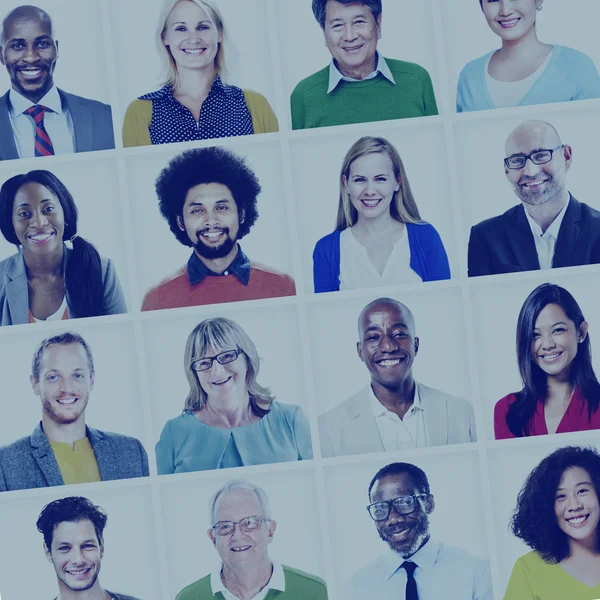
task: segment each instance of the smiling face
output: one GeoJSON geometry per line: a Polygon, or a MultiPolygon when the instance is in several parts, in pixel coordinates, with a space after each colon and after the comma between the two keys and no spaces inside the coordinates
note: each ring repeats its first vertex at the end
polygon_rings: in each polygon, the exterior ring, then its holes
{"type": "Polygon", "coordinates": [[[206,11],[194,2],[190,0],[183,0],[176,4],[168,16],[162,38],[164,44],[170,52],[176,64],[178,69],[189,69],[193,70],[210,68],[214,69],[216,59],[222,37],[206,11]]]}
{"type": "Polygon", "coordinates": [[[63,209],[57,197],[44,186],[38,183],[25,183],[17,192],[13,202],[13,226],[19,242],[23,247],[25,253],[30,253],[34,256],[42,257],[62,250],[62,242],[65,226],[63,209]]]}
{"type": "MultiPolygon", "coordinates": [[[[239,524],[235,526],[233,534],[222,536],[216,535],[211,528],[207,532],[225,566],[235,572],[238,569],[247,569],[255,564],[257,568],[269,560],[268,553],[268,545],[272,542],[276,526],[276,521],[262,522],[257,531],[249,532],[241,531],[239,524]]],[[[266,518],[255,491],[247,489],[233,489],[224,495],[220,496],[215,507],[215,523],[222,521],[232,521],[237,523],[247,517],[253,516],[261,518],[266,518]]]]}
{"type": "MultiPolygon", "coordinates": [[[[387,519],[375,522],[380,538],[388,544],[392,550],[404,558],[408,558],[421,548],[429,538],[429,520],[428,515],[434,510],[434,503],[433,496],[429,495],[424,501],[418,499],[415,505],[415,509],[412,513],[400,515],[392,507],[387,519]]],[[[403,473],[401,474],[389,475],[376,481],[371,491],[370,501],[373,503],[393,500],[402,496],[419,494],[420,493],[409,474],[403,473]]]]}
{"type": "Polygon", "coordinates": [[[588,325],[584,320],[578,331],[573,321],[567,316],[562,307],[556,304],[548,304],[540,312],[536,320],[532,342],[532,351],[533,359],[546,375],[565,380],[569,379],[571,365],[577,354],[579,345],[586,338],[588,325]]]}
{"type": "Polygon", "coordinates": [[[58,56],[58,43],[53,40],[52,36],[51,23],[36,16],[32,15],[27,17],[21,17],[9,18],[4,31],[5,42],[0,53],[0,59],[7,69],[13,89],[36,104],[53,86],[53,74],[58,56]]]}
{"type": "Polygon", "coordinates": [[[597,546],[598,526],[600,518],[600,505],[598,495],[589,473],[581,467],[574,466],[566,469],[562,476],[556,493],[554,505],[558,526],[569,537],[569,543],[578,542],[582,543],[591,542],[594,548],[597,546]]]}
{"type": "Polygon", "coordinates": [[[71,424],[81,420],[85,421],[85,410],[87,406],[90,392],[93,388],[94,379],[90,372],[90,365],[83,346],[78,343],[54,344],[47,347],[41,357],[39,378],[37,382],[32,375],[30,379],[35,394],[41,397],[44,413],[55,423],[61,425],[71,424]]]}
{"type": "MultiPolygon", "coordinates": [[[[246,377],[248,368],[245,354],[240,353],[234,361],[226,364],[220,364],[217,360],[213,360],[212,367],[206,370],[197,372],[198,381],[209,399],[218,400],[220,398],[226,398],[232,395],[240,395],[247,392],[247,388],[246,377]]],[[[209,348],[205,356],[200,356],[196,358],[213,357],[227,350],[231,350],[235,348],[209,348]]]]}
{"type": "Polygon", "coordinates": [[[237,205],[228,187],[219,183],[210,183],[193,186],[187,193],[182,212],[183,218],[178,217],[178,224],[181,230],[186,232],[198,255],[206,259],[223,258],[234,250],[240,224],[244,218],[244,214],[238,212],[237,205]]]}
{"type": "Polygon", "coordinates": [[[50,551],[44,544],[44,549],[47,559],[53,564],[59,583],[59,588],[63,593],[67,591],[82,592],[99,586],[97,579],[100,572],[103,549],[103,545],[99,543],[93,523],[88,518],[74,522],[65,521],[60,523],[54,528],[50,551]]]}
{"type": "Polygon", "coordinates": [[[343,175],[343,182],[350,197],[350,201],[358,213],[358,221],[362,218],[372,219],[389,214],[390,205],[394,198],[394,194],[400,190],[400,183],[395,176],[393,163],[386,152],[373,152],[359,157],[351,163],[348,179],[343,175]]]}
{"type": "Polygon", "coordinates": [[[406,378],[412,376],[412,366],[419,347],[419,340],[414,334],[414,318],[408,309],[402,305],[383,302],[371,306],[363,311],[359,320],[360,340],[357,344],[357,350],[360,358],[365,364],[371,375],[371,381],[374,388],[378,385],[388,388],[395,388],[404,382],[406,378]]]}
{"type": "Polygon", "coordinates": [[[544,0],[483,0],[482,7],[484,15],[491,30],[495,33],[504,41],[517,41],[528,35],[535,35],[535,28],[537,8],[542,6],[544,0]]]}
{"type": "Polygon", "coordinates": [[[350,4],[342,4],[333,0],[327,0],[324,31],[325,43],[333,58],[339,71],[345,76],[361,79],[376,69],[376,51],[378,40],[381,35],[381,14],[376,21],[368,7],[360,2],[354,2],[350,4]]]}
{"type": "MultiPolygon", "coordinates": [[[[553,152],[552,158],[548,163],[536,165],[529,158],[522,169],[509,169],[504,165],[505,174],[518,198],[524,203],[530,205],[540,205],[550,201],[562,199],[566,201],[568,197],[566,174],[571,164],[572,151],[570,146],[565,145],[553,152]]],[[[546,123],[535,121],[530,121],[519,126],[511,133],[506,143],[506,157],[528,155],[541,149],[550,150],[562,144],[555,130],[546,123]]]]}

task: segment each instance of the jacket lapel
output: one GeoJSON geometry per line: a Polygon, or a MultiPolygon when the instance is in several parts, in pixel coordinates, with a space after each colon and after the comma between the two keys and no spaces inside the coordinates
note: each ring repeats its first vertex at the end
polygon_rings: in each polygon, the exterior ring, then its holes
{"type": "Polygon", "coordinates": [[[59,89],[59,93],[63,104],[69,110],[73,124],[75,141],[75,152],[85,152],[93,150],[93,130],[91,113],[85,110],[75,95],[66,93],[59,89]]]}
{"type": "Polygon", "coordinates": [[[121,470],[119,467],[121,463],[121,458],[115,454],[114,447],[102,432],[86,426],[88,438],[92,447],[96,460],[98,468],[102,481],[120,479],[122,478],[121,470]]]}
{"type": "Polygon", "coordinates": [[[0,97],[0,136],[1,140],[0,145],[0,160],[18,159],[19,157],[18,151],[15,143],[13,131],[9,116],[9,90],[4,95],[0,97]]]}
{"type": "Polygon", "coordinates": [[[7,267],[6,272],[7,282],[5,287],[6,293],[6,300],[12,324],[21,324],[29,322],[27,279],[24,260],[20,252],[10,258],[10,263],[7,267]]]}
{"type": "Polygon", "coordinates": [[[437,391],[421,384],[417,382],[418,389],[421,401],[425,414],[425,419],[428,437],[428,445],[432,446],[448,444],[448,428],[449,424],[448,407],[447,402],[436,402],[437,391]]]}
{"type": "Polygon", "coordinates": [[[375,418],[371,409],[370,400],[370,384],[354,396],[354,401],[348,409],[348,417],[350,421],[350,427],[347,438],[342,441],[342,454],[348,454],[382,452],[385,450],[375,418]]]}
{"type": "Polygon", "coordinates": [[[56,486],[65,485],[57,462],[51,447],[45,434],[42,429],[41,423],[39,423],[30,436],[30,442],[32,449],[32,455],[43,475],[46,480],[48,486],[56,486]]]}
{"type": "Polygon", "coordinates": [[[571,195],[569,204],[565,212],[559,231],[556,243],[552,266],[553,268],[571,266],[573,265],[572,258],[581,230],[581,204],[571,195]]]}
{"type": "Polygon", "coordinates": [[[534,239],[523,206],[521,205],[515,207],[514,212],[508,219],[506,233],[510,245],[517,259],[517,263],[522,271],[539,270],[540,266],[534,239]]]}

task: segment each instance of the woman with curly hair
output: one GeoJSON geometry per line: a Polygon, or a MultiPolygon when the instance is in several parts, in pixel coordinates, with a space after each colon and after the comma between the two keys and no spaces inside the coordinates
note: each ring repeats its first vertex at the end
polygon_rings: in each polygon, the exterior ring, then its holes
{"type": "Polygon", "coordinates": [[[591,347],[588,325],[580,308],[573,296],[564,288],[546,282],[533,290],[524,303],[518,317],[516,342],[518,363],[523,386],[521,391],[507,395],[496,403],[494,411],[494,426],[496,439],[600,429],[600,386],[593,369],[591,359],[591,347]]]}
{"type": "Polygon", "coordinates": [[[547,456],[530,474],[519,494],[511,525],[512,532],[534,550],[516,560],[504,598],[510,600],[594,600],[600,597],[600,540],[598,528],[600,517],[600,455],[595,448],[564,447],[547,456]]]}

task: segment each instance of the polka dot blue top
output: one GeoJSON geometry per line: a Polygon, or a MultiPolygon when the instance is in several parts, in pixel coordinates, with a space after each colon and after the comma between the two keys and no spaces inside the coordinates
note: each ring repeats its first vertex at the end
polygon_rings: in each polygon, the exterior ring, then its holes
{"type": "Polygon", "coordinates": [[[196,121],[191,111],[176,99],[170,86],[164,86],[160,90],[142,96],[138,99],[152,101],[152,117],[149,128],[152,144],[160,144],[254,134],[251,116],[242,90],[238,87],[224,84],[217,75],[209,94],[202,104],[199,121],[196,121]]]}

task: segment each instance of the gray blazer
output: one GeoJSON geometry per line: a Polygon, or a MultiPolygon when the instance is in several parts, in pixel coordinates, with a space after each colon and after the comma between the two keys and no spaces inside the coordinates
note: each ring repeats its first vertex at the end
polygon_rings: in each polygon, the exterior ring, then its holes
{"type": "MultiPolygon", "coordinates": [[[[22,254],[19,252],[0,262],[0,326],[29,323],[28,290],[25,263],[22,254]]],[[[108,259],[101,258],[102,272],[106,310],[106,314],[119,314],[127,312],[127,305],[112,262],[108,259]]],[[[69,294],[67,292],[67,309],[69,318],[79,318],[72,312],[69,294]]],[[[65,246],[63,272],[66,268],[66,264],[69,259],[72,250],[65,246]]]]}
{"type": "MultiPolygon", "coordinates": [[[[53,451],[40,422],[30,436],[24,437],[9,445],[0,448],[0,491],[5,491],[65,485],[53,451]]],[[[104,432],[86,426],[87,435],[95,456],[102,481],[143,477],[149,475],[148,458],[145,450],[139,440],[120,434],[104,432]]]]}
{"type": "MultiPolygon", "coordinates": [[[[322,457],[328,457],[379,452],[385,451],[371,407],[368,385],[354,395],[323,415],[319,416],[319,427],[322,457]]],[[[423,407],[430,446],[455,444],[476,441],[476,435],[473,406],[463,399],[429,387],[417,382],[418,390],[423,407]]]]}
{"type": "MultiPolygon", "coordinates": [[[[111,107],[106,104],[67,93],[59,89],[58,91],[63,104],[70,112],[74,130],[74,144],[75,152],[82,152],[111,149],[115,148],[111,107]]],[[[0,99],[0,160],[20,159],[15,141],[9,114],[9,92],[7,91],[0,99]]]]}

